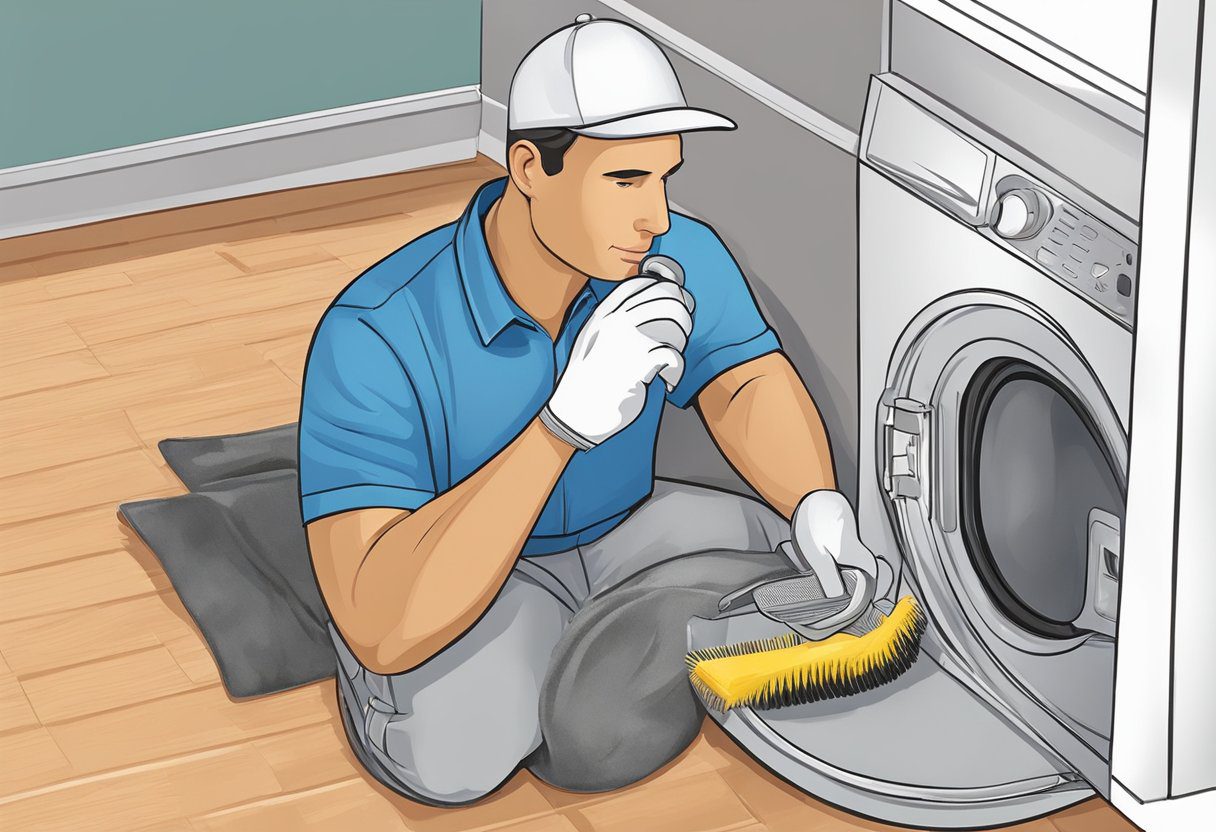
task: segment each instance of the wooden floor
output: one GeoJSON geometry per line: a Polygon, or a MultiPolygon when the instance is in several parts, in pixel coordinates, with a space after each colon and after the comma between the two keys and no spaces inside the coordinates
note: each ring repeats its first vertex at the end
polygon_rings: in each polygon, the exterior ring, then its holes
{"type": "MultiPolygon", "coordinates": [[[[16,830],[274,830],[278,829],[443,830],[815,830],[886,829],[817,802],[768,774],[711,724],[677,761],[636,787],[598,796],[580,796],[551,789],[524,771],[482,804],[458,810],[424,808],[389,792],[362,771],[346,744],[331,680],[256,700],[234,701],[225,694],[212,657],[153,556],[123,534],[114,510],[123,501],[185,492],[156,450],[160,438],[238,432],[296,421],[304,356],[316,321],[334,295],[364,268],[426,230],[458,216],[476,187],[502,170],[481,156],[476,161],[372,179],[276,193],[0,241],[0,599],[0,828],[16,830]]],[[[1098,799],[1017,828],[1031,832],[1132,829],[1098,799]]]]}

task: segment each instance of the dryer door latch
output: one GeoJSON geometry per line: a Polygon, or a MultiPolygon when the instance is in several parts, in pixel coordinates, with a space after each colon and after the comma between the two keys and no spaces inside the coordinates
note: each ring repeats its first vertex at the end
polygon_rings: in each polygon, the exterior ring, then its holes
{"type": "Polygon", "coordinates": [[[884,419],[884,487],[893,499],[901,497],[918,500],[927,495],[927,483],[922,479],[928,443],[930,407],[913,399],[900,397],[885,406],[884,419]]]}

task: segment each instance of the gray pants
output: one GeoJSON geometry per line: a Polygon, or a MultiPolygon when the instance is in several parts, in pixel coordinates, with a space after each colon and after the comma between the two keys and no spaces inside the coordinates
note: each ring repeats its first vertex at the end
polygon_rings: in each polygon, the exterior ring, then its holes
{"type": "Polygon", "coordinates": [[[348,739],[364,766],[386,786],[424,802],[448,805],[473,801],[498,787],[541,742],[538,702],[550,657],[570,618],[592,597],[652,565],[679,556],[709,549],[771,551],[789,537],[789,523],[765,504],[739,495],[680,482],[656,480],[652,494],[615,528],[594,542],[555,554],[521,558],[488,610],[466,633],[422,665],[404,673],[383,676],[361,666],[330,622],[329,629],[339,656],[338,688],[348,739]]]}

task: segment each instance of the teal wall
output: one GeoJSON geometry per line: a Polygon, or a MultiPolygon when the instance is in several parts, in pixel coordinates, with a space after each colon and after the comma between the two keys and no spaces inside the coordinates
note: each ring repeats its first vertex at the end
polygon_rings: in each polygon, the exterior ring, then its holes
{"type": "Polygon", "coordinates": [[[342,106],[479,82],[481,0],[0,0],[0,169],[342,106]]]}

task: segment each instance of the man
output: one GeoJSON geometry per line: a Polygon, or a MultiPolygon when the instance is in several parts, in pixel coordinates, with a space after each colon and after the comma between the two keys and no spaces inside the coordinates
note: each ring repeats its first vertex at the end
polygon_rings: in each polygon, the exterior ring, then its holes
{"type": "Polygon", "coordinates": [[[342,665],[338,678],[347,733],[359,758],[379,780],[418,800],[447,805],[472,801],[497,788],[541,741],[536,703],[549,658],[565,626],[587,598],[664,559],[711,548],[770,551],[789,538],[789,519],[804,494],[835,485],[827,438],[817,410],[760,313],[735,262],[710,226],[668,211],[665,182],[681,165],[682,132],[735,128],[728,118],[687,106],[673,69],[655,42],[628,24],[582,16],[529,51],[513,78],[508,105],[508,177],[482,185],[460,219],[416,239],[370,268],[341,293],[319,324],[307,361],[300,424],[301,502],[315,573],[332,618],[331,633],[342,665]],[[735,494],[652,478],[656,436],[664,403],[696,406],[720,450],[771,507],[735,494]],[[647,252],[667,254],[684,266],[685,285],[636,273],[647,252]]]}

